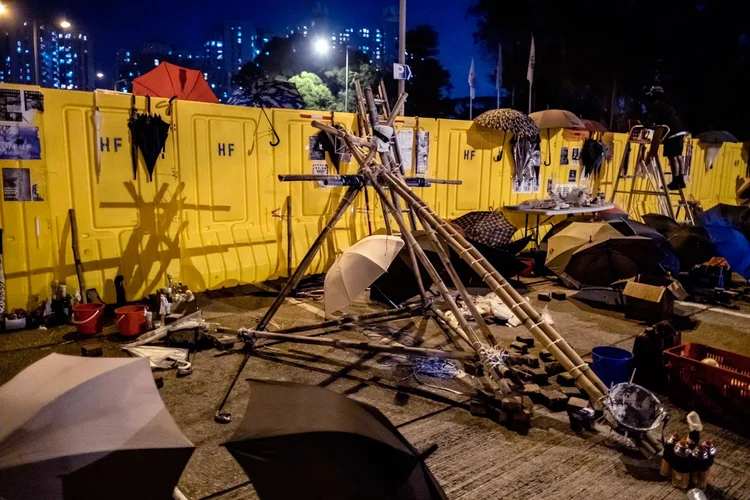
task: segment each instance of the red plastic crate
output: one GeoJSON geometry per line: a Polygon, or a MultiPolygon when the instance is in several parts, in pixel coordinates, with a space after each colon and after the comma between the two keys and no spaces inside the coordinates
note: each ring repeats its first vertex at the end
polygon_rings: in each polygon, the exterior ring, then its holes
{"type": "Polygon", "coordinates": [[[713,422],[739,433],[750,435],[750,357],[697,343],[688,343],[664,351],[664,357],[667,364],[669,383],[669,400],[685,409],[697,411],[703,419],[713,422]],[[700,362],[706,358],[715,359],[719,366],[715,367],[700,362]]]}

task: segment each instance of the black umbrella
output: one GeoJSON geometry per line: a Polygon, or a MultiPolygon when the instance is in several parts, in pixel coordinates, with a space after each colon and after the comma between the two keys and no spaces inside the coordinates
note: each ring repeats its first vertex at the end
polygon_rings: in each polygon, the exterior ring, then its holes
{"type": "Polygon", "coordinates": [[[707,231],[703,227],[695,226],[679,226],[666,232],[666,236],[673,248],[680,261],[681,270],[686,271],[697,265],[703,264],[718,254],[715,247],[707,231]]]}
{"type": "Polygon", "coordinates": [[[234,91],[227,101],[227,104],[234,105],[254,107],[261,107],[283,109],[306,109],[305,103],[294,83],[264,79],[256,79],[248,88],[240,88],[234,91]]]}
{"type": "Polygon", "coordinates": [[[655,244],[658,250],[657,259],[664,269],[674,275],[679,274],[680,268],[680,262],[674,250],[666,237],[653,228],[639,222],[627,219],[609,221],[609,224],[625,236],[639,236],[651,239],[655,244]]]}
{"type": "Polygon", "coordinates": [[[735,143],[740,142],[734,135],[727,131],[708,131],[700,134],[697,137],[700,142],[707,143],[717,144],[725,142],[735,143]]]}
{"type": "Polygon", "coordinates": [[[670,231],[671,231],[682,226],[672,218],[659,214],[650,214],[642,215],[643,222],[648,226],[665,235],[670,231]]]}
{"type": "Polygon", "coordinates": [[[158,158],[163,152],[168,134],[170,125],[163,120],[160,115],[151,115],[151,110],[150,97],[146,95],[147,109],[145,114],[132,113],[128,124],[131,134],[131,139],[134,150],[130,153],[135,154],[133,162],[133,170],[134,180],[136,179],[137,169],[137,154],[135,148],[140,151],[149,174],[149,180],[152,180],[153,172],[158,158]]]}
{"type": "Polygon", "coordinates": [[[261,500],[277,499],[364,500],[387,499],[443,499],[447,498],[417,451],[376,408],[320,387],[292,383],[272,382],[251,382],[251,396],[244,419],[232,438],[224,445],[249,476],[261,500]]]}
{"type": "Polygon", "coordinates": [[[633,237],[613,238],[588,244],[575,252],[560,277],[567,287],[580,288],[587,286],[608,286],[618,280],[630,278],[639,274],[646,274],[660,276],[666,274],[654,257],[658,250],[652,240],[643,237],[631,236],[633,237]]]}

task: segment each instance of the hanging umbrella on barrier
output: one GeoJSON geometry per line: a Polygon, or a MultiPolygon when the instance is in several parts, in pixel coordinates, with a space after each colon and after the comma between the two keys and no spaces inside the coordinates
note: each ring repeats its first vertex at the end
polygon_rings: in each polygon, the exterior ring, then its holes
{"type": "Polygon", "coordinates": [[[668,241],[667,238],[656,230],[642,223],[632,220],[624,219],[607,222],[625,236],[637,236],[646,237],[652,240],[655,244],[658,250],[658,260],[664,269],[673,275],[679,274],[680,268],[680,262],[674,250],[668,241]]]}
{"type": "Polygon", "coordinates": [[[293,383],[252,381],[250,385],[250,399],[244,419],[231,439],[224,445],[248,475],[261,500],[291,499],[330,500],[349,499],[440,500],[448,498],[424,462],[425,454],[420,454],[376,408],[320,387],[293,383]]]}
{"type": "Polygon", "coordinates": [[[158,66],[147,73],[133,80],[133,94],[140,96],[162,97],[169,99],[175,98],[183,100],[212,103],[219,102],[205,78],[203,72],[199,70],[185,68],[166,62],[161,62],[158,66]]]}
{"type": "Polygon", "coordinates": [[[573,113],[565,110],[553,109],[549,109],[532,113],[529,116],[535,123],[540,130],[546,129],[548,138],[548,162],[545,163],[545,167],[551,165],[551,154],[550,129],[556,128],[577,129],[585,129],[584,123],[573,113]]]}
{"type": "Polygon", "coordinates": [[[130,118],[128,124],[131,134],[133,161],[133,179],[136,180],[137,168],[137,151],[140,151],[149,174],[149,181],[153,180],[153,172],[157,161],[164,149],[170,126],[158,115],[151,115],[151,98],[146,96],[147,109],[145,113],[137,113],[133,103],[133,110],[130,118]]]}
{"type": "Polygon", "coordinates": [[[264,79],[256,79],[256,80],[246,88],[240,88],[234,91],[227,101],[227,104],[233,105],[253,107],[264,107],[274,109],[305,109],[306,105],[295,84],[290,82],[264,79]]]}
{"type": "Polygon", "coordinates": [[[547,243],[547,254],[545,264],[552,272],[559,276],[565,269],[573,254],[580,248],[587,244],[613,237],[620,237],[621,233],[607,223],[590,223],[574,222],[569,225],[550,238],[547,243]]]}
{"type": "Polygon", "coordinates": [[[346,250],[341,255],[326,274],[324,284],[324,299],[326,316],[349,305],[381,275],[385,273],[404,245],[404,241],[400,237],[385,235],[373,235],[362,239],[346,250]]]}
{"type": "Polygon", "coordinates": [[[598,286],[607,287],[616,281],[630,278],[639,274],[645,274],[662,277],[665,273],[654,256],[658,251],[653,241],[644,237],[633,236],[631,237],[614,237],[585,245],[575,252],[560,277],[565,285],[569,287],[579,289],[585,286],[598,286]]]}
{"type": "Polygon", "coordinates": [[[52,354],[28,367],[0,388],[0,407],[4,410],[0,423],[0,496],[5,499],[52,498],[162,499],[170,497],[194,449],[193,445],[182,433],[164,406],[154,382],[148,358],[92,358],[52,354]]]}
{"type": "MultiPolygon", "coordinates": [[[[488,128],[505,132],[504,133],[501,147],[504,146],[508,132],[517,138],[523,138],[532,139],[539,135],[539,130],[532,119],[527,115],[519,111],[508,108],[502,108],[487,111],[475,118],[474,122],[478,125],[488,128]]],[[[503,152],[501,151],[496,160],[501,161],[503,152]]]]}

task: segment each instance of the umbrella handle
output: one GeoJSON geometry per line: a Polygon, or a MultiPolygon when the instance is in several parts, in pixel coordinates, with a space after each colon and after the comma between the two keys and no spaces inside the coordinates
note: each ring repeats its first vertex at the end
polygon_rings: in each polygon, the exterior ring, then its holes
{"type": "Polygon", "coordinates": [[[551,164],[551,148],[550,135],[549,128],[547,129],[548,141],[548,162],[547,160],[544,164],[544,166],[550,166],[551,164]]]}
{"type": "Polygon", "coordinates": [[[277,147],[280,143],[280,137],[276,131],[274,126],[267,114],[265,108],[256,95],[256,101],[259,105],[260,108],[269,124],[272,133],[274,137],[274,139],[268,143],[273,147],[277,147]]]}

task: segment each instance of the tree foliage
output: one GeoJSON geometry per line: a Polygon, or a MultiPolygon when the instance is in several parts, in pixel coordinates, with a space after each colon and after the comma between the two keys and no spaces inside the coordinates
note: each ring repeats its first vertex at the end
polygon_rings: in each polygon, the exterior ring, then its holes
{"type": "Polygon", "coordinates": [[[494,0],[478,0],[468,11],[478,19],[475,38],[491,61],[497,57],[498,43],[502,43],[504,66],[503,76],[504,86],[515,93],[516,107],[526,111],[528,85],[526,77],[530,40],[533,31],[536,45],[536,66],[534,86],[534,109],[557,108],[569,109],[587,118],[608,120],[613,113],[615,120],[634,117],[639,111],[643,87],[658,84],[663,86],[693,133],[711,128],[731,130],[738,134],[750,135],[750,128],[742,117],[750,110],[750,100],[744,97],[744,83],[750,75],[750,26],[747,22],[750,6],[747,2],[727,2],[719,0],[579,0],[573,9],[569,4],[548,0],[501,2],[494,0]],[[615,107],[612,114],[613,88],[615,92],[615,107]]]}
{"type": "Polygon", "coordinates": [[[292,76],[288,81],[295,84],[306,105],[307,109],[324,110],[330,110],[334,102],[334,96],[326,85],[317,74],[303,71],[298,75],[292,76]]]}

